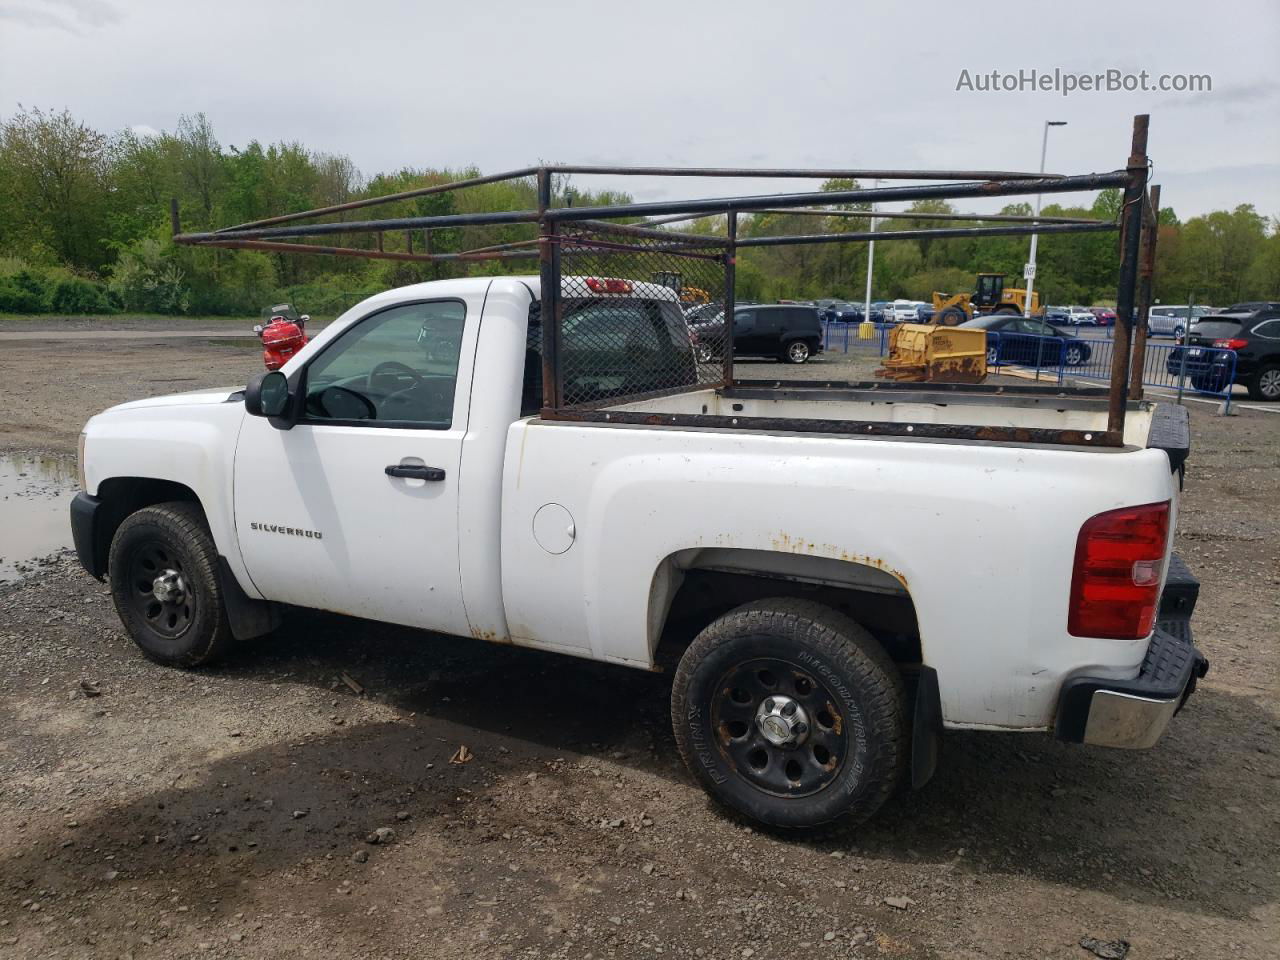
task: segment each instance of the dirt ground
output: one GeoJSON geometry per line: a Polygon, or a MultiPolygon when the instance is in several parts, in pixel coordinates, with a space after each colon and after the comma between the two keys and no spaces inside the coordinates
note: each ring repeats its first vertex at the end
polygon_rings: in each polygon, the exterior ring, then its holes
{"type": "MultiPolygon", "coordinates": [[[[189,674],[149,664],[123,634],[106,591],[67,556],[0,593],[0,824],[0,957],[739,958],[1091,958],[1080,938],[1129,941],[1131,960],[1218,957],[1274,960],[1280,941],[1280,703],[1277,677],[1280,649],[1280,416],[1247,410],[1230,419],[1193,405],[1194,440],[1177,548],[1204,582],[1194,624],[1212,671],[1156,749],[1131,753],[1067,746],[1040,735],[947,734],[935,780],[895,801],[869,825],[815,837],[781,838],[747,827],[710,803],[681,767],[668,725],[668,676],[299,611],[277,632],[217,667],[189,674]],[[475,759],[449,762],[463,744],[475,759]]],[[[243,381],[259,364],[253,341],[0,343],[0,450],[37,449],[72,457],[79,427],[92,412],[124,399],[243,381]]],[[[840,377],[844,363],[823,358],[805,372],[840,377]]]]}

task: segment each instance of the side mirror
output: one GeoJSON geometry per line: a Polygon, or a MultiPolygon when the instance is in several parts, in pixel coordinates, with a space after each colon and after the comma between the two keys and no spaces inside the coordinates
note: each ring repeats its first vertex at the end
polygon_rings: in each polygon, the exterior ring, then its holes
{"type": "Polygon", "coordinates": [[[254,416],[266,417],[276,420],[286,415],[290,405],[289,385],[286,376],[278,371],[270,371],[255,377],[247,384],[245,392],[245,404],[246,412],[254,416]]]}

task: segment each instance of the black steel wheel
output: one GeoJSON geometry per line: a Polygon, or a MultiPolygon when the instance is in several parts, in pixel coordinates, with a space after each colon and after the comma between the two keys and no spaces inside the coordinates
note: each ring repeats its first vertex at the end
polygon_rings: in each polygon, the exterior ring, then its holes
{"type": "Polygon", "coordinates": [[[721,750],[727,754],[740,774],[764,792],[783,797],[802,797],[818,792],[835,780],[846,757],[846,719],[838,697],[820,680],[788,660],[763,658],[735,664],[719,682],[712,707],[712,727],[721,750]]]}
{"type": "Polygon", "coordinates": [[[171,502],[143,508],[124,519],[113,538],[108,561],[108,573],[116,611],[131,637],[147,657],[163,664],[193,667],[207,662],[224,652],[233,643],[218,576],[217,552],[199,506],[190,502],[171,502]]]}
{"type": "Polygon", "coordinates": [[[140,541],[128,554],[130,592],[127,598],[136,617],[141,617],[155,633],[168,639],[177,639],[191,627],[198,604],[198,594],[187,585],[182,557],[160,539],[140,541]]]}
{"type": "Polygon", "coordinates": [[[688,768],[710,794],[742,814],[773,827],[812,828],[843,818],[860,822],[873,815],[901,783],[908,757],[904,691],[899,672],[875,639],[851,619],[812,601],[780,598],[746,605],[723,616],[700,633],[682,657],[672,689],[672,717],[677,744],[688,768]]]}

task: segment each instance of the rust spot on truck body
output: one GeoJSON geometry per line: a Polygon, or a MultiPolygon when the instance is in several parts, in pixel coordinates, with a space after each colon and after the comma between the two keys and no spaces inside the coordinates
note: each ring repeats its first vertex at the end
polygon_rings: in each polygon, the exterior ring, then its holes
{"type": "Polygon", "coordinates": [[[825,557],[874,568],[888,574],[896,579],[905,588],[909,587],[905,574],[884,562],[881,558],[846,550],[836,545],[827,543],[817,543],[801,538],[794,537],[784,531],[771,536],[770,543],[776,551],[825,557]]]}

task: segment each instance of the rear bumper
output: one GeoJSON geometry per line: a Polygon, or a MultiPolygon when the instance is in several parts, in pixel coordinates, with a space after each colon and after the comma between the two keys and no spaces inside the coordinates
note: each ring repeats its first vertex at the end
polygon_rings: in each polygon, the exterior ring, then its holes
{"type": "Polygon", "coordinates": [[[1162,600],[1158,623],[1137,678],[1121,681],[1083,676],[1068,680],[1061,693],[1056,725],[1056,736],[1065,741],[1139,750],[1153,746],[1209,668],[1207,660],[1193,644],[1190,622],[1199,583],[1177,556],[1173,556],[1162,600]]]}

